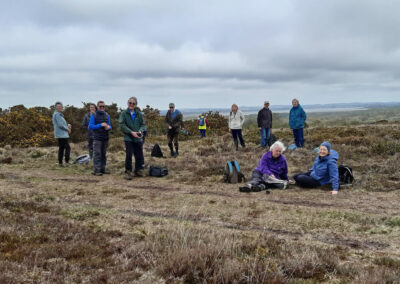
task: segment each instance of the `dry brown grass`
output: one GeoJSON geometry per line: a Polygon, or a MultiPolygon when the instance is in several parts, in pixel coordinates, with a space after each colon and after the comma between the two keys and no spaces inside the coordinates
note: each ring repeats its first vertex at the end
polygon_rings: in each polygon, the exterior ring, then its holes
{"type": "MultiPolygon", "coordinates": [[[[341,154],[340,163],[352,165],[357,180],[353,187],[344,189],[336,196],[331,196],[328,188],[309,190],[293,187],[284,191],[275,190],[268,196],[264,192],[240,194],[236,185],[221,184],[221,172],[226,160],[237,159],[248,178],[263,153],[254,143],[248,141],[248,147],[235,152],[229,135],[181,142],[181,155],[177,158],[155,159],[150,157],[151,144],[145,145],[145,163],[167,165],[171,175],[160,179],[147,177],[127,181],[123,179],[124,152],[119,140],[113,141],[109,157],[109,167],[114,174],[97,178],[90,175],[90,166],[73,165],[66,168],[55,167],[57,148],[0,149],[0,155],[13,157],[13,162],[0,167],[0,283],[314,283],[321,282],[344,283],[400,283],[400,257],[400,198],[399,153],[377,152],[376,147],[382,143],[397,142],[400,125],[394,124],[359,126],[353,128],[311,129],[305,134],[308,142],[306,149],[285,152],[291,174],[308,169],[314,160],[313,147],[326,139],[333,141],[333,147],[341,154]]],[[[276,130],[276,135],[283,138],[286,144],[290,142],[287,130],[276,130]]],[[[83,144],[73,144],[72,151],[74,156],[83,153],[83,144]]],[[[168,149],[163,143],[162,148],[166,154],[168,149]]],[[[160,136],[154,141],[163,141],[160,136]]]]}

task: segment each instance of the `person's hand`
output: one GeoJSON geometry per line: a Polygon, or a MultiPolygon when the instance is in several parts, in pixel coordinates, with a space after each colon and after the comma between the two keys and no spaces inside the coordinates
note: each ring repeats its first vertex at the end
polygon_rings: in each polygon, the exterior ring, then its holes
{"type": "Polygon", "coordinates": [[[171,127],[169,124],[168,129],[172,129],[172,125],[171,127]]]}
{"type": "Polygon", "coordinates": [[[108,124],[105,126],[105,130],[110,130],[111,129],[109,125],[108,124]]]}
{"type": "Polygon", "coordinates": [[[231,129],[229,127],[229,131],[231,134],[231,129]]]}
{"type": "Polygon", "coordinates": [[[71,128],[68,129],[68,134],[72,133],[71,132],[71,128]]]}
{"type": "Polygon", "coordinates": [[[289,178],[289,182],[288,180],[289,184],[293,185],[297,183],[293,180],[290,180],[289,178]]]}
{"type": "Polygon", "coordinates": [[[133,137],[138,138],[140,137],[138,135],[137,132],[132,131],[131,133],[133,137]]]}
{"type": "Polygon", "coordinates": [[[257,128],[259,129],[260,132],[262,128],[261,127],[257,128]]]}
{"type": "Polygon", "coordinates": [[[337,195],[338,193],[339,192],[334,190],[330,193],[333,195],[337,195]]]}
{"type": "Polygon", "coordinates": [[[101,126],[106,128],[108,125],[108,124],[104,122],[100,124],[102,125],[101,126]]]}

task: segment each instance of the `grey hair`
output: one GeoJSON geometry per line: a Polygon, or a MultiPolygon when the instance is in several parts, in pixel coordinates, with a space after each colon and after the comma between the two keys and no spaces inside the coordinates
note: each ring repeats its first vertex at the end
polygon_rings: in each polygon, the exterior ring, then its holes
{"type": "Polygon", "coordinates": [[[286,150],[286,148],[282,142],[280,141],[276,141],[275,143],[271,145],[270,150],[271,152],[274,148],[278,147],[280,148],[282,152],[286,150]]]}
{"type": "Polygon", "coordinates": [[[235,107],[239,110],[239,108],[237,104],[235,103],[233,103],[231,107],[231,110],[234,106],[235,107]]]}
{"type": "Polygon", "coordinates": [[[129,98],[128,101],[129,103],[130,100],[134,100],[137,106],[138,103],[137,98],[133,96],[129,98]]]}
{"type": "Polygon", "coordinates": [[[297,103],[298,104],[299,104],[299,100],[297,98],[293,98],[295,99],[292,99],[292,101],[296,101],[297,103]]]}
{"type": "Polygon", "coordinates": [[[63,106],[62,102],[58,101],[57,101],[54,106],[57,107],[57,105],[59,105],[63,106]]]}

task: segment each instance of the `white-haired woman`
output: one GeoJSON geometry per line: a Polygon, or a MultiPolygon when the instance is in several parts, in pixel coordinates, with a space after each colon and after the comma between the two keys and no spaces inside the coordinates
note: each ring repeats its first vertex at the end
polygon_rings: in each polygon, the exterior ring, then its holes
{"type": "Polygon", "coordinates": [[[229,132],[231,132],[234,140],[235,149],[238,150],[238,138],[240,142],[240,143],[243,148],[245,147],[245,143],[243,138],[242,135],[242,127],[245,120],[245,116],[244,115],[239,109],[237,104],[232,104],[231,110],[228,121],[229,132]]]}
{"type": "Polygon", "coordinates": [[[52,117],[52,120],[54,128],[54,135],[57,140],[59,145],[58,158],[59,166],[63,166],[63,157],[65,151],[65,161],[67,165],[69,164],[71,148],[68,142],[69,135],[71,132],[71,125],[67,123],[62,112],[63,112],[63,104],[60,102],[55,102],[55,110],[52,117]]]}
{"type": "Polygon", "coordinates": [[[282,153],[286,149],[283,143],[277,140],[270,148],[270,150],[262,156],[258,166],[253,172],[251,181],[244,186],[239,188],[241,192],[260,191],[264,189],[273,188],[286,189],[288,185],[289,181],[288,174],[288,168],[286,159],[282,153]]]}

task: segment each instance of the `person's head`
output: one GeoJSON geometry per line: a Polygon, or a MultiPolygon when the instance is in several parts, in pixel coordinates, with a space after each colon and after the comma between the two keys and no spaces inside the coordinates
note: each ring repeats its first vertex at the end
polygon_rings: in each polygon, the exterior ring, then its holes
{"type": "Polygon", "coordinates": [[[100,111],[104,111],[105,109],[105,105],[104,101],[98,101],[97,106],[98,110],[100,111]]]}
{"type": "Polygon", "coordinates": [[[292,101],[292,105],[293,107],[297,107],[299,104],[299,103],[298,99],[294,98],[292,101]]]}
{"type": "Polygon", "coordinates": [[[174,103],[170,103],[169,105],[169,109],[172,113],[173,112],[175,108],[175,104],[174,103]]]}
{"type": "Polygon", "coordinates": [[[63,104],[62,103],[58,101],[58,102],[55,103],[55,108],[58,112],[62,112],[63,110],[63,104]]]}
{"type": "Polygon", "coordinates": [[[90,113],[93,113],[97,110],[97,106],[94,104],[92,102],[89,106],[90,113]]]}
{"type": "Polygon", "coordinates": [[[269,101],[265,101],[264,104],[264,108],[267,109],[268,109],[270,104],[269,101]]]}
{"type": "Polygon", "coordinates": [[[273,158],[278,158],[286,148],[285,147],[283,143],[279,141],[276,141],[275,143],[271,145],[270,149],[273,158]]]}
{"type": "Polygon", "coordinates": [[[327,141],[326,141],[322,143],[321,144],[319,147],[318,153],[320,157],[324,157],[330,154],[331,146],[331,144],[327,141]]]}
{"type": "Polygon", "coordinates": [[[135,97],[131,97],[127,100],[129,101],[127,102],[129,110],[132,111],[137,107],[137,98],[135,97]]]}
{"type": "Polygon", "coordinates": [[[238,110],[238,105],[236,104],[232,104],[231,109],[231,111],[236,113],[238,110]]]}

